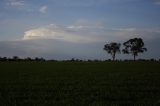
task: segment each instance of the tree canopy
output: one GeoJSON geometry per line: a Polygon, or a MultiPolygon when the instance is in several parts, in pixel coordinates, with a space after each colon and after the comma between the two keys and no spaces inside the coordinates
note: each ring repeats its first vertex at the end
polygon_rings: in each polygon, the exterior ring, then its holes
{"type": "Polygon", "coordinates": [[[129,40],[123,43],[123,44],[125,48],[122,50],[124,54],[132,54],[134,57],[134,61],[136,59],[136,55],[137,57],[139,53],[143,53],[143,52],[147,51],[147,48],[144,47],[144,43],[142,38],[132,38],[134,39],[129,39],[129,40]]]}
{"type": "Polygon", "coordinates": [[[115,60],[115,56],[117,52],[120,53],[120,48],[121,44],[120,43],[112,42],[108,44],[105,44],[104,46],[104,50],[108,52],[108,53],[112,55],[112,59],[115,60]]]}

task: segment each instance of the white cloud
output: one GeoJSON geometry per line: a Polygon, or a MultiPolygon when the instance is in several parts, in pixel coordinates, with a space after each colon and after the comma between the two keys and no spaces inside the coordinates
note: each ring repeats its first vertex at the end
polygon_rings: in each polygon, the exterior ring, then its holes
{"type": "Polygon", "coordinates": [[[43,6],[38,10],[42,13],[46,13],[48,9],[48,6],[44,5],[45,6],[43,6]]]}
{"type": "Polygon", "coordinates": [[[32,29],[28,31],[26,31],[24,35],[23,40],[38,39],[55,39],[65,41],[79,43],[89,42],[93,42],[97,40],[93,38],[91,38],[88,36],[83,35],[84,33],[83,34],[73,30],[70,30],[68,27],[55,25],[56,24],[50,24],[52,25],[48,25],[43,27],[32,29]]]}
{"type": "Polygon", "coordinates": [[[101,40],[102,39],[98,36],[96,34],[97,31],[102,31],[100,30],[104,29],[104,24],[101,24],[104,22],[99,21],[95,22],[91,22],[87,20],[78,20],[72,25],[67,26],[61,25],[49,24],[51,25],[44,26],[26,31],[23,38],[24,40],[35,39],[56,39],[65,41],[78,43],[82,43],[87,42],[85,43],[92,42],[100,42],[101,40]]]}
{"type": "Polygon", "coordinates": [[[8,0],[7,4],[13,6],[21,6],[25,5],[25,4],[24,0],[8,0]]]}
{"type": "Polygon", "coordinates": [[[98,21],[93,22],[85,20],[78,20],[72,25],[68,25],[68,26],[52,24],[49,25],[36,28],[26,31],[23,37],[23,40],[40,39],[54,39],[62,41],[72,42],[77,43],[84,43],[97,42],[116,41],[122,41],[135,37],[141,37],[147,40],[159,38],[160,32],[160,28],[142,28],[130,27],[112,28],[108,28],[105,24],[105,22],[98,21]]]}
{"type": "Polygon", "coordinates": [[[94,22],[83,19],[79,19],[81,20],[77,20],[73,25],[68,26],[69,29],[73,29],[77,30],[84,29],[82,30],[86,29],[84,30],[88,29],[86,30],[93,29],[104,29],[105,27],[105,22],[101,21],[94,21],[94,22]]]}

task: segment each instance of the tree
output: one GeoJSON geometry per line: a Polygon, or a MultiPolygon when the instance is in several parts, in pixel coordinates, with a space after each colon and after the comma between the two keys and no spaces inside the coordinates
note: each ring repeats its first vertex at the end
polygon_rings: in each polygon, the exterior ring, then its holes
{"type": "Polygon", "coordinates": [[[138,56],[138,53],[142,53],[148,50],[147,49],[147,48],[144,47],[144,43],[142,38],[132,38],[134,39],[129,39],[129,40],[123,43],[123,44],[125,48],[122,50],[124,54],[132,54],[134,57],[134,62],[136,60],[136,56],[138,56]]]}
{"type": "Polygon", "coordinates": [[[104,45],[104,50],[108,52],[108,53],[112,55],[113,62],[115,60],[115,56],[117,52],[120,53],[120,48],[121,44],[120,43],[112,42],[111,43],[104,45]]]}
{"type": "Polygon", "coordinates": [[[13,56],[12,60],[14,61],[18,61],[19,59],[19,57],[17,56],[13,56]]]}

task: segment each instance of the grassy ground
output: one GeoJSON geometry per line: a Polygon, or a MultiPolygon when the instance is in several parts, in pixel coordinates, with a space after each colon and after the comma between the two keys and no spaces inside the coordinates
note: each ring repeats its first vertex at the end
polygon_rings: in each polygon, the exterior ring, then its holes
{"type": "Polygon", "coordinates": [[[130,105],[132,104],[140,106],[140,104],[145,106],[148,105],[160,105],[160,63],[156,62],[0,62],[0,106],[54,106],[101,106],[108,106],[130,105]]]}

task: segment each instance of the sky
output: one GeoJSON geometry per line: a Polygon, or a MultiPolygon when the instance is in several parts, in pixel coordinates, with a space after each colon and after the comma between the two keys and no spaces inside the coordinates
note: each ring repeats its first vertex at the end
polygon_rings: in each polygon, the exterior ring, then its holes
{"type": "MultiPolygon", "coordinates": [[[[107,43],[113,42],[117,42],[122,43],[132,38],[140,37],[144,40],[145,46],[148,50],[147,52],[139,55],[139,58],[146,58],[144,59],[153,58],[159,59],[160,57],[160,0],[0,0],[0,55],[1,57],[5,56],[10,57],[14,56],[18,56],[22,58],[27,57],[43,57],[47,59],[69,59],[73,58],[84,59],[109,59],[112,57],[103,50],[103,46],[107,43]]],[[[122,54],[117,54],[117,59],[129,59],[133,58],[132,55],[126,55],[122,54]]],[[[123,45],[120,47],[123,48],[123,45]]]]}

